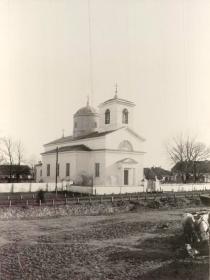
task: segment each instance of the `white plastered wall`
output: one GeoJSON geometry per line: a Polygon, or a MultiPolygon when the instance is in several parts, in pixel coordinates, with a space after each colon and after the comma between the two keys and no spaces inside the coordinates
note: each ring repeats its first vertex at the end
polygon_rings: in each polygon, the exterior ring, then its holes
{"type": "Polygon", "coordinates": [[[134,152],[135,151],[139,151],[143,152],[144,150],[144,141],[141,140],[135,136],[125,128],[122,128],[110,134],[107,134],[106,137],[106,149],[112,149],[116,150],[119,149],[119,146],[122,141],[126,140],[130,142],[132,144],[134,152]]]}
{"type": "Polygon", "coordinates": [[[124,185],[123,178],[123,172],[124,168],[130,168],[135,170],[135,177],[132,185],[140,185],[143,178],[143,154],[136,153],[132,152],[120,152],[116,151],[116,152],[107,151],[106,154],[105,168],[106,172],[105,185],[124,185]],[[134,164],[125,164],[121,165],[116,162],[123,160],[125,158],[127,158],[132,159],[138,163],[134,164]]]}
{"type": "Polygon", "coordinates": [[[112,103],[105,104],[100,106],[99,113],[100,118],[99,121],[99,130],[102,131],[114,130],[119,128],[123,126],[128,126],[132,128],[133,124],[133,105],[132,107],[128,105],[125,104],[115,103],[114,102],[112,103]],[[123,124],[122,121],[122,113],[124,109],[127,109],[128,111],[128,124],[123,124]],[[110,124],[105,124],[105,112],[108,108],[110,111],[110,124]]]}

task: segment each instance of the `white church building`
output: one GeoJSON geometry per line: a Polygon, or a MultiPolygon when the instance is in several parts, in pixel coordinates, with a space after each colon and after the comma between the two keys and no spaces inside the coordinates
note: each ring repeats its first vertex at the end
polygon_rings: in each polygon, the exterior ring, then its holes
{"type": "Polygon", "coordinates": [[[98,110],[90,106],[89,102],[75,113],[73,119],[73,135],[59,138],[44,145],[44,151],[42,154],[42,162],[36,168],[36,182],[55,182],[56,178],[58,182],[70,182],[75,186],[89,186],[94,188],[96,194],[96,188],[98,193],[108,193],[131,192],[136,192],[142,188],[143,170],[143,158],[145,153],[143,149],[144,138],[138,135],[133,128],[133,110],[135,106],[134,102],[119,98],[116,93],[112,99],[107,100],[98,106],[98,110]],[[57,163],[57,173],[56,170],[56,161],[57,163]]]}

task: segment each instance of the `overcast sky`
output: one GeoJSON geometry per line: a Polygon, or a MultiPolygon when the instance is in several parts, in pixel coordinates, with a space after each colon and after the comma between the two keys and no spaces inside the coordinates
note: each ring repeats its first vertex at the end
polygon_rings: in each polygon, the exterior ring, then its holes
{"type": "Polygon", "coordinates": [[[136,102],[135,117],[135,131],[147,139],[145,165],[149,166],[156,165],[164,167],[170,167],[164,148],[164,143],[173,136],[182,132],[197,135],[199,140],[209,145],[210,139],[210,0],[178,0],[174,1],[162,0],[90,0],[91,35],[93,83],[93,90],[91,94],[88,19],[88,0],[0,0],[0,95],[1,99],[0,120],[0,136],[10,136],[23,142],[26,152],[26,156],[35,155],[39,156],[42,151],[42,145],[62,135],[62,129],[65,129],[65,135],[70,135],[72,131],[72,117],[76,110],[86,104],[86,96],[90,94],[91,104],[96,107],[99,103],[114,96],[114,85],[117,81],[119,88],[118,96],[136,102]]]}

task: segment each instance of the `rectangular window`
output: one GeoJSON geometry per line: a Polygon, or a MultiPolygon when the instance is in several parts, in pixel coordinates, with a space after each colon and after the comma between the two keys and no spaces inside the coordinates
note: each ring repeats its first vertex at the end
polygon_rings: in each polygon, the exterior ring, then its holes
{"type": "Polygon", "coordinates": [[[70,175],[70,163],[66,163],[66,177],[69,177],[70,175]]]}
{"type": "Polygon", "coordinates": [[[42,169],[40,169],[40,177],[42,177],[42,169]]]}
{"type": "Polygon", "coordinates": [[[95,163],[95,177],[99,177],[100,175],[100,163],[95,163]]]}
{"type": "Polygon", "coordinates": [[[128,185],[129,183],[129,170],[128,169],[124,169],[124,185],[128,185]]]}
{"type": "Polygon", "coordinates": [[[50,176],[50,164],[47,164],[47,176],[50,176]]]}

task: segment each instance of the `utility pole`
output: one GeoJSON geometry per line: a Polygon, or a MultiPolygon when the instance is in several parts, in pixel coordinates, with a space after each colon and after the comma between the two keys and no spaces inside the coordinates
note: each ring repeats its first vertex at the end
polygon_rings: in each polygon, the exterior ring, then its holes
{"type": "Polygon", "coordinates": [[[55,184],[56,198],[57,196],[57,184],[58,170],[58,146],[56,149],[56,169],[55,180],[55,184]]]}

